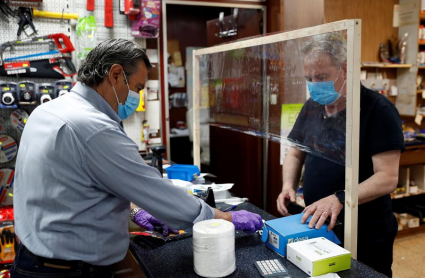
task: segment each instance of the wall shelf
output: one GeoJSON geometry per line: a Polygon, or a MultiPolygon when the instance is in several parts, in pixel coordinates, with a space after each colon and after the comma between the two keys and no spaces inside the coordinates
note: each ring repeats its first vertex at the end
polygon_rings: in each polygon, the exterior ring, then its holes
{"type": "Polygon", "coordinates": [[[362,62],[361,65],[362,68],[410,68],[413,66],[410,64],[398,64],[380,63],[372,63],[362,62]]]}
{"type": "Polygon", "coordinates": [[[393,195],[392,194],[391,199],[397,199],[409,197],[414,196],[425,194],[425,192],[421,191],[415,194],[408,193],[402,194],[393,195]]]}
{"type": "Polygon", "coordinates": [[[402,237],[416,234],[425,232],[425,225],[420,225],[419,227],[415,228],[411,228],[405,229],[398,231],[396,238],[397,237],[398,238],[402,237]]]}

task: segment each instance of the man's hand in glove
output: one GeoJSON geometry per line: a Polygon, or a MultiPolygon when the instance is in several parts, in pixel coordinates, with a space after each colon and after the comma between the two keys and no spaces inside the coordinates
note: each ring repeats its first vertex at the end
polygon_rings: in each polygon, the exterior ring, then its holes
{"type": "Polygon", "coordinates": [[[253,233],[261,228],[263,224],[261,216],[257,214],[249,212],[245,210],[241,210],[239,211],[231,211],[230,213],[232,217],[231,221],[234,225],[236,230],[241,230],[245,232],[246,233],[253,233]]]}
{"type": "Polygon", "coordinates": [[[162,232],[164,236],[168,236],[170,232],[175,234],[179,234],[179,232],[180,231],[171,229],[160,221],[144,210],[140,210],[134,217],[134,223],[135,223],[139,226],[150,231],[154,231],[156,226],[156,228],[162,228],[162,232]]]}

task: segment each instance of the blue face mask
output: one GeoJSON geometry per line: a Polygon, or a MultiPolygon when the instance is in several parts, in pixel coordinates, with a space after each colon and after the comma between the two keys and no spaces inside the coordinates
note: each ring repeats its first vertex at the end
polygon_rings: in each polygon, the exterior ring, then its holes
{"type": "Polygon", "coordinates": [[[139,104],[140,100],[140,95],[134,91],[130,90],[126,76],[124,72],[123,72],[129,92],[126,100],[124,105],[119,102],[114,86],[113,89],[116,96],[118,104],[118,111],[117,113],[119,117],[123,120],[127,118],[135,111],[139,104]]]}
{"type": "Polygon", "coordinates": [[[334,81],[314,82],[307,81],[307,84],[311,98],[316,102],[322,105],[329,105],[335,102],[341,95],[340,93],[345,84],[346,80],[344,80],[344,84],[341,88],[340,92],[336,92],[334,86],[335,81],[338,79],[339,74],[340,70],[339,70],[336,78],[334,81]]]}

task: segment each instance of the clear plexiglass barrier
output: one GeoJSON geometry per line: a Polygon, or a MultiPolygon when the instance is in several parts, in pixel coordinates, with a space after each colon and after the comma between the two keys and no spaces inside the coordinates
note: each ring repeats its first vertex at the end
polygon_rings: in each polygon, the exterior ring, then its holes
{"type": "Polygon", "coordinates": [[[200,166],[201,162],[200,150],[202,145],[204,155],[208,149],[208,126],[212,125],[235,130],[281,143],[283,157],[288,149],[297,148],[310,154],[345,166],[344,248],[350,250],[353,258],[357,258],[357,225],[360,101],[360,73],[361,21],[356,19],[340,21],[284,33],[278,33],[198,50],[193,52],[193,144],[194,164],[200,166]]]}
{"type": "Polygon", "coordinates": [[[281,143],[283,156],[290,147],[295,147],[301,150],[346,166],[351,165],[351,156],[347,157],[347,132],[350,137],[352,132],[347,127],[347,106],[348,84],[353,81],[347,62],[347,28],[316,28],[317,29],[303,34],[295,32],[275,34],[196,51],[194,53],[194,79],[196,83],[194,89],[194,105],[195,113],[201,112],[200,123],[222,127],[269,139],[281,143]]]}

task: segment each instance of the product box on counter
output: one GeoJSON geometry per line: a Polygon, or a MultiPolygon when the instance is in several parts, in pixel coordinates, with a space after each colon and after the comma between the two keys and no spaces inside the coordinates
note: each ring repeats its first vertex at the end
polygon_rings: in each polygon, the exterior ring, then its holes
{"type": "Polygon", "coordinates": [[[287,244],[290,243],[297,242],[314,238],[323,237],[339,245],[340,241],[333,231],[327,231],[328,226],[325,224],[319,229],[310,229],[307,223],[311,220],[311,216],[305,224],[300,223],[303,213],[267,221],[266,221],[263,227],[262,241],[264,242],[267,247],[284,257],[286,256],[287,248],[287,244]]]}
{"type": "Polygon", "coordinates": [[[311,276],[316,276],[323,275],[328,273],[341,271],[350,269],[351,265],[351,253],[347,250],[339,246],[323,237],[319,237],[299,242],[287,244],[287,259],[306,273],[311,276]]]}

